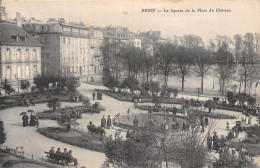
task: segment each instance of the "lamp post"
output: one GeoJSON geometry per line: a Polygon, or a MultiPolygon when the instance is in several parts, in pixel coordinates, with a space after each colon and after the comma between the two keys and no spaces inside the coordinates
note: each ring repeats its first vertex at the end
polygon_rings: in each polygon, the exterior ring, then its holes
{"type": "Polygon", "coordinates": [[[19,94],[19,80],[17,76],[17,82],[18,92],[19,94]]]}
{"type": "Polygon", "coordinates": [[[226,85],[225,88],[225,102],[227,97],[226,85]]]}

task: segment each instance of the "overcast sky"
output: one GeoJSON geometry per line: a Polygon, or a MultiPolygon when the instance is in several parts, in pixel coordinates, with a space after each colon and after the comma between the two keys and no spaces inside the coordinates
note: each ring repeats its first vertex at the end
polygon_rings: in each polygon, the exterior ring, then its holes
{"type": "Polygon", "coordinates": [[[20,12],[23,17],[29,18],[34,17],[41,20],[46,21],[50,18],[55,18],[64,17],[68,21],[82,21],[89,25],[96,26],[105,26],[109,25],[118,26],[124,26],[130,28],[131,31],[135,32],[138,30],[144,31],[153,30],[161,30],[163,37],[171,37],[175,35],[180,36],[184,34],[192,34],[201,36],[206,44],[209,39],[214,39],[217,34],[232,36],[237,33],[244,34],[247,32],[258,33],[260,32],[260,0],[174,0],[119,0],[103,0],[99,1],[79,0],[3,0],[3,4],[7,9],[8,17],[14,19],[16,12],[20,12]],[[195,9],[196,12],[189,12],[175,13],[171,12],[165,13],[166,12],[144,13],[141,9],[153,8],[157,10],[171,9],[178,10],[195,9]],[[223,9],[230,9],[232,12],[209,12],[203,13],[197,12],[198,8],[210,10],[218,8],[223,9]]]}

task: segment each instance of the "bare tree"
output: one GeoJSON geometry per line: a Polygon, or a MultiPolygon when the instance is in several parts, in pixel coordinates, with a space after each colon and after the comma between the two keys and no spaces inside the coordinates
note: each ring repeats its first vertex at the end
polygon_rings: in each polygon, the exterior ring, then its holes
{"type": "Polygon", "coordinates": [[[164,88],[167,88],[168,86],[168,79],[171,74],[173,74],[173,73],[175,69],[174,65],[175,59],[176,53],[177,55],[176,49],[177,49],[176,45],[174,45],[170,43],[166,43],[164,44],[160,44],[156,49],[156,55],[158,62],[159,65],[158,65],[160,73],[164,76],[164,88]]]}
{"type": "Polygon", "coordinates": [[[184,90],[184,86],[185,76],[187,76],[188,75],[193,64],[193,59],[192,55],[191,48],[187,48],[183,46],[179,46],[181,47],[178,47],[178,51],[176,55],[176,70],[177,68],[176,74],[181,78],[182,82],[182,91],[184,90]]]}
{"type": "Polygon", "coordinates": [[[212,65],[213,61],[212,62],[212,57],[210,53],[210,52],[203,48],[198,48],[194,50],[194,61],[195,65],[193,69],[197,76],[201,78],[201,88],[200,90],[202,94],[203,92],[203,82],[204,78],[207,74],[208,71],[212,65]]]}
{"type": "Polygon", "coordinates": [[[228,47],[228,44],[225,42],[223,42],[219,47],[217,51],[215,56],[215,60],[217,65],[216,66],[216,70],[219,76],[221,86],[220,84],[220,90],[222,93],[223,96],[224,94],[224,88],[227,80],[231,78],[231,77],[234,73],[235,72],[235,68],[234,59],[232,54],[228,47]]]}

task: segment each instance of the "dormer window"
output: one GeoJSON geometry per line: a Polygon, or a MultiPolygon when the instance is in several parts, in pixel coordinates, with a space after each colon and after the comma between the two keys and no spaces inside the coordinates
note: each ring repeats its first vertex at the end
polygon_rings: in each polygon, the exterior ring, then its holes
{"type": "Polygon", "coordinates": [[[26,40],[27,37],[26,36],[22,36],[20,37],[23,42],[26,42],[27,38],[26,40]]]}
{"type": "Polygon", "coordinates": [[[14,34],[9,35],[17,42],[19,42],[19,35],[15,34],[14,34]]]}

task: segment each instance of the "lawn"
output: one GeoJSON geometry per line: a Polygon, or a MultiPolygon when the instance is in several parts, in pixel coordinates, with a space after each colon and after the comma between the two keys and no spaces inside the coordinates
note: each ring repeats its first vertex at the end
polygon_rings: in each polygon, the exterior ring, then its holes
{"type": "MultiPolygon", "coordinates": [[[[0,97],[0,110],[13,107],[16,106],[23,106],[21,102],[21,100],[22,100],[26,97],[33,100],[35,104],[40,103],[46,103],[48,100],[48,96],[50,96],[51,92],[47,91],[43,93],[41,93],[35,92],[22,94],[18,95],[13,95],[5,97],[0,97]]],[[[69,101],[69,96],[62,94],[55,94],[54,96],[58,98],[60,102],[61,101],[65,102],[69,101]]]]}
{"type": "Polygon", "coordinates": [[[103,152],[103,145],[102,138],[98,135],[80,131],[75,129],[72,129],[67,132],[64,128],[58,127],[46,127],[44,128],[40,128],[39,127],[38,132],[50,138],[66,143],[79,147],[95,151],[99,152],[103,152]]]}
{"type": "MultiPolygon", "coordinates": [[[[207,113],[203,112],[205,117],[207,117],[215,119],[237,119],[235,118],[237,117],[228,115],[216,113],[210,112],[212,113],[207,113]]],[[[137,105],[136,108],[138,108],[142,110],[148,111],[149,109],[153,108],[153,106],[145,105],[137,105]]],[[[182,109],[177,109],[177,113],[184,113],[184,110],[182,109]]],[[[166,108],[168,112],[172,112],[173,110],[172,108],[168,107],[166,107],[166,108]]],[[[154,112],[152,113],[156,114],[160,114],[163,115],[162,113],[154,112]]],[[[170,113],[169,115],[171,115],[170,113]]]]}
{"type": "MultiPolygon", "coordinates": [[[[109,90],[105,90],[97,89],[96,90],[101,92],[120,101],[128,101],[132,102],[132,100],[133,94],[129,93],[120,92],[113,92],[109,90]]],[[[216,109],[230,110],[233,111],[242,112],[246,110],[246,108],[241,106],[236,105],[220,104],[216,104],[216,109]]],[[[171,104],[183,104],[185,100],[186,99],[180,98],[168,98],[170,99],[165,99],[160,103],[171,104]]],[[[145,96],[147,97],[143,97],[144,102],[148,102],[152,103],[152,99],[153,98],[145,96]]],[[[206,102],[200,101],[200,103],[204,103],[206,102]]],[[[209,99],[213,100],[210,98],[209,98],[209,99]]]]}

